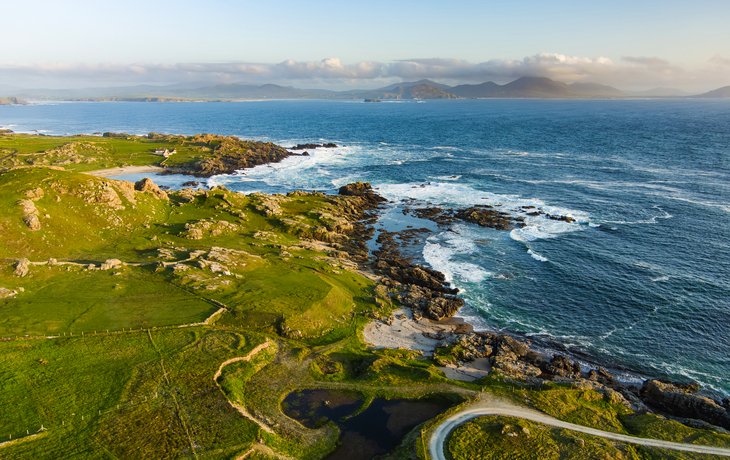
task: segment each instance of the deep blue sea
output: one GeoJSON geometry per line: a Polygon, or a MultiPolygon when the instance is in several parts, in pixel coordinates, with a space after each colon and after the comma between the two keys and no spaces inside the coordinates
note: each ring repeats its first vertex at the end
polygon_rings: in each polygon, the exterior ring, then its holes
{"type": "MultiPolygon", "coordinates": [[[[543,216],[527,217],[527,227],[506,233],[463,223],[431,233],[417,250],[420,259],[446,274],[468,302],[460,314],[480,329],[503,330],[528,336],[536,343],[625,371],[624,378],[653,377],[698,381],[707,388],[728,395],[730,387],[730,100],[620,100],[616,101],[452,100],[367,103],[348,101],[273,101],[234,103],[61,103],[54,105],[0,107],[0,125],[20,132],[35,130],[51,135],[111,131],[144,134],[152,131],[179,134],[214,133],[275,142],[287,147],[302,142],[336,142],[341,148],[310,150],[311,157],[292,157],[279,164],[259,167],[239,175],[211,178],[208,185],[223,184],[234,190],[276,192],[300,189],[331,191],[354,180],[368,181],[393,202],[413,198],[439,206],[500,205],[503,211],[517,214],[520,206],[537,206],[550,213],[575,217],[576,223],[551,221],[543,216]]],[[[382,225],[397,226],[399,203],[382,218],[382,225]]],[[[171,176],[154,178],[158,183],[176,186],[181,179],[171,176]]]]}

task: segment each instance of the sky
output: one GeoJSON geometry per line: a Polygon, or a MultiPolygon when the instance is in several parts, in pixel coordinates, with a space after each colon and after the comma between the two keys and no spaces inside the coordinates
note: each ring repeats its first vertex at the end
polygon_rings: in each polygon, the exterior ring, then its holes
{"type": "Polygon", "coordinates": [[[273,83],[302,88],[375,88],[395,82],[427,78],[448,84],[494,82],[506,83],[522,76],[544,76],[566,82],[596,82],[627,89],[674,87],[691,91],[704,91],[730,85],[730,0],[660,1],[495,0],[438,2],[433,0],[373,1],[368,2],[267,0],[209,0],[205,2],[186,0],[129,0],[122,2],[87,0],[25,0],[3,4],[3,24],[0,28],[0,85],[28,88],[75,88],[153,84],[243,82],[256,84],[273,83]]]}

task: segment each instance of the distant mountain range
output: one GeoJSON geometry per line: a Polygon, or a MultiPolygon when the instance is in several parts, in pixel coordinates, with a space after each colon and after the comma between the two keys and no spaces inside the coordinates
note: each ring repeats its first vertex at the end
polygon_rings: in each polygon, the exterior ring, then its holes
{"type": "Polygon", "coordinates": [[[702,94],[690,97],[699,98],[730,98],[730,86],[727,86],[702,94]]]}
{"type": "Polygon", "coordinates": [[[300,89],[272,84],[258,85],[243,83],[208,85],[204,82],[179,84],[164,86],[141,85],[126,87],[76,89],[62,90],[40,89],[30,90],[14,87],[0,86],[0,94],[34,100],[140,101],[158,102],[169,101],[214,100],[226,101],[235,100],[289,99],[378,99],[382,100],[415,99],[494,98],[586,99],[627,98],[689,97],[702,98],[730,98],[730,86],[691,97],[687,92],[672,88],[657,88],[647,91],[637,92],[625,91],[609,86],[593,83],[576,83],[568,84],[543,77],[521,77],[515,81],[502,85],[490,81],[479,84],[464,84],[453,87],[428,80],[398,83],[374,90],[335,91],[316,89],[300,89]]]}

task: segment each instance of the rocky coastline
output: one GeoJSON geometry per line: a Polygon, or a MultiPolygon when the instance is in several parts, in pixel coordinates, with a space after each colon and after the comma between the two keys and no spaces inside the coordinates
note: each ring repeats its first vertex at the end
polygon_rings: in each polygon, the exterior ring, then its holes
{"type": "MultiPolygon", "coordinates": [[[[379,276],[375,302],[382,306],[397,301],[404,310],[388,315],[376,311],[372,313],[373,322],[364,335],[372,337],[379,328],[394,337],[381,337],[384,343],[416,350],[430,356],[449,375],[458,378],[458,370],[463,369],[464,375],[478,377],[494,371],[517,383],[536,387],[547,381],[592,388],[601,391],[609,401],[621,404],[638,414],[653,413],[671,417],[691,427],[725,431],[730,430],[730,397],[719,401],[702,395],[698,384],[672,382],[656,379],[645,380],[641,386],[631,385],[621,381],[600,365],[585,368],[579,363],[560,353],[550,355],[536,351],[530,342],[511,335],[488,332],[476,332],[468,325],[451,320],[464,304],[458,293],[446,280],[443,274],[428,267],[412,263],[401,255],[400,243],[427,229],[410,229],[400,232],[383,232],[378,236],[379,249],[373,252],[374,258],[367,267],[379,276]],[[424,337],[412,339],[419,334],[424,337]]],[[[500,230],[519,228],[524,220],[488,206],[477,206],[465,209],[444,209],[429,207],[406,208],[404,212],[434,221],[441,226],[460,220],[500,230]]],[[[364,217],[363,211],[369,212],[362,223],[365,227],[374,221],[372,211],[386,200],[373,192],[369,183],[356,183],[340,188],[340,195],[359,197],[364,200],[357,212],[350,214],[350,218],[364,217]]],[[[547,214],[539,209],[528,207],[519,210],[527,214],[547,214]]],[[[570,216],[548,216],[552,219],[573,222],[570,216]]],[[[364,258],[361,244],[358,260],[361,264],[364,258]]]]}

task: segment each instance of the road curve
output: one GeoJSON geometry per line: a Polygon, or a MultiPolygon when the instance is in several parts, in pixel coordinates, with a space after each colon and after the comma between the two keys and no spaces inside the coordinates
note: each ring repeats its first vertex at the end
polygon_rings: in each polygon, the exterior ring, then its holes
{"type": "Polygon", "coordinates": [[[558,420],[536,411],[502,403],[493,406],[476,403],[481,407],[465,410],[455,414],[443,421],[433,432],[429,441],[429,454],[433,460],[446,460],[444,452],[444,446],[447,435],[459,425],[467,421],[478,417],[490,415],[501,415],[521,418],[551,426],[562,428],[613,440],[654,447],[730,457],[730,448],[724,448],[680,443],[642,438],[603,431],[558,420]]]}

